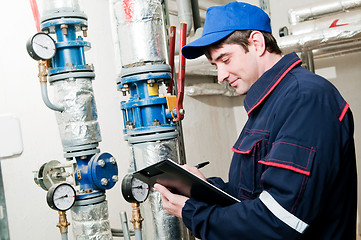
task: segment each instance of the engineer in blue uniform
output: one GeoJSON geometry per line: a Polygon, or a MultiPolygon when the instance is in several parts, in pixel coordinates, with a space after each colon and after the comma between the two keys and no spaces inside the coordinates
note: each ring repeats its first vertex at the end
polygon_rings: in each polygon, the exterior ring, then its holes
{"type": "Polygon", "coordinates": [[[162,185],[156,184],[155,188],[161,193],[163,206],[169,213],[182,218],[185,224],[195,236],[204,240],[221,240],[244,239],[260,240],[279,239],[296,239],[339,240],[356,239],[356,218],[357,184],[355,152],[353,135],[354,131],[353,117],[349,106],[334,86],[325,79],[301,67],[301,61],[295,53],[282,56],[279,48],[271,33],[270,18],[260,8],[246,3],[233,2],[223,6],[212,7],[208,9],[202,37],[186,45],[182,50],[183,55],[191,60],[205,54],[210,62],[218,68],[218,82],[228,82],[240,94],[246,94],[244,105],[248,115],[248,120],[232,149],[234,153],[229,172],[229,180],[226,184],[219,178],[205,178],[201,172],[194,168],[186,166],[191,171],[241,200],[241,202],[225,207],[212,205],[172,193],[162,185]]]}

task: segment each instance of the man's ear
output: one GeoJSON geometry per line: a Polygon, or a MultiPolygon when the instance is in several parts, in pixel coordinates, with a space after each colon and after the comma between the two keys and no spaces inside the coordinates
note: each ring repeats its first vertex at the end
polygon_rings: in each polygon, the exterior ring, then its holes
{"type": "Polygon", "coordinates": [[[262,33],[258,31],[253,31],[250,36],[249,40],[251,44],[253,44],[256,51],[258,55],[259,56],[263,56],[266,51],[265,41],[264,37],[262,33]]]}

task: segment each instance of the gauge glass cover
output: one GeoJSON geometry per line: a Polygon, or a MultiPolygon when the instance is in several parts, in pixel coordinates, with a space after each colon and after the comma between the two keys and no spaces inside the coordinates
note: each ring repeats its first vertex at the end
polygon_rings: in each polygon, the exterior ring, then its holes
{"type": "Polygon", "coordinates": [[[133,178],[132,185],[132,193],[135,200],[139,202],[142,202],[146,200],[148,196],[149,190],[149,185],[140,180],[136,178],[133,178]]]}
{"type": "Polygon", "coordinates": [[[56,46],[54,40],[48,35],[44,33],[39,33],[35,35],[32,40],[32,47],[35,54],[42,59],[47,60],[52,58],[55,54],[56,50],[56,46]]]}
{"type": "Polygon", "coordinates": [[[65,211],[71,208],[73,205],[75,201],[75,191],[73,187],[69,184],[61,184],[57,186],[52,195],[52,202],[54,203],[54,207],[58,210],[63,211],[65,211]]]}

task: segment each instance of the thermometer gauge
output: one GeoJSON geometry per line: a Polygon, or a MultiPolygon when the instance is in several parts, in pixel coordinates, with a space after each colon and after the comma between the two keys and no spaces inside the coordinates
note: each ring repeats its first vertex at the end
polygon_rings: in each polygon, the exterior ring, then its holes
{"type": "Polygon", "coordinates": [[[76,194],[75,189],[68,183],[64,182],[59,184],[54,185],[48,190],[47,197],[47,202],[49,206],[50,207],[55,210],[62,211],[66,211],[70,209],[73,206],[75,202],[75,198],[76,194]]]}
{"type": "Polygon", "coordinates": [[[33,59],[38,60],[48,60],[54,57],[54,56],[56,52],[56,46],[55,42],[51,36],[45,33],[40,32],[36,34],[28,40],[27,45],[26,43],[27,50],[29,54],[33,59]]]}
{"type": "Polygon", "coordinates": [[[149,185],[140,180],[136,178],[131,174],[127,174],[123,179],[121,187],[122,189],[122,193],[125,200],[131,203],[136,202],[140,203],[145,201],[147,199],[149,192],[149,185]]]}

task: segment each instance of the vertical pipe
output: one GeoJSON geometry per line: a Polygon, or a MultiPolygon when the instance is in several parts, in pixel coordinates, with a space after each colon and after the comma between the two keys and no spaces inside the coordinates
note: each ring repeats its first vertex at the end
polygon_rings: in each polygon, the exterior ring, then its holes
{"type": "Polygon", "coordinates": [[[179,60],[178,81],[178,87],[177,108],[177,121],[178,121],[182,120],[184,115],[183,108],[184,87],[185,69],[185,58],[182,54],[181,51],[182,47],[186,44],[186,40],[187,24],[185,23],[181,23],[180,36],[179,60]]]}
{"type": "Polygon", "coordinates": [[[40,21],[39,12],[36,0],[30,0],[31,8],[32,8],[33,16],[35,21],[37,32],[40,32],[40,21]]]}
{"type": "Polygon", "coordinates": [[[175,26],[171,26],[170,31],[170,38],[169,55],[169,64],[171,68],[171,76],[172,76],[170,80],[167,92],[171,94],[172,94],[173,90],[174,78],[174,60],[175,46],[176,32],[176,28],[175,26]]]}
{"type": "Polygon", "coordinates": [[[122,228],[124,239],[125,240],[130,240],[130,236],[129,231],[126,212],[122,211],[121,213],[120,211],[120,216],[121,220],[122,228]]]}
{"type": "Polygon", "coordinates": [[[191,2],[193,17],[194,31],[195,31],[199,28],[201,27],[201,22],[200,18],[199,5],[198,0],[191,0],[191,2]]]}

